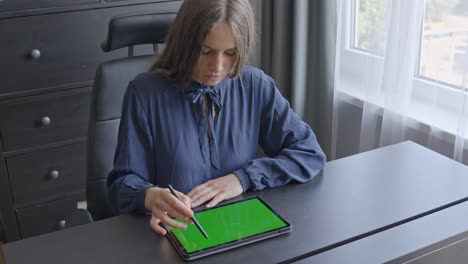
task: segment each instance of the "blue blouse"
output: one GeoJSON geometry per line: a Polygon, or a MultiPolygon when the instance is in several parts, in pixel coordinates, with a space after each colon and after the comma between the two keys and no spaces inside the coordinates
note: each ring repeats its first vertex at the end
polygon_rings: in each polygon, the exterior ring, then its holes
{"type": "Polygon", "coordinates": [[[255,190],[287,184],[292,181],[297,182],[305,182],[312,179],[323,167],[326,159],[311,128],[294,113],[286,99],[282,97],[273,80],[262,71],[254,67],[246,66],[239,77],[232,79],[226,78],[212,88],[193,81],[186,90],[176,89],[171,82],[152,73],[143,73],[130,82],[124,98],[113,170],[109,174],[107,183],[110,203],[115,213],[145,212],[144,201],[146,190],[153,186],[167,187],[169,183],[182,193],[187,193],[193,188],[212,179],[234,173],[239,177],[244,191],[255,190]],[[257,158],[257,148],[259,144],[268,157],[257,158]],[[204,115],[204,100],[206,100],[208,115],[204,115]]]}

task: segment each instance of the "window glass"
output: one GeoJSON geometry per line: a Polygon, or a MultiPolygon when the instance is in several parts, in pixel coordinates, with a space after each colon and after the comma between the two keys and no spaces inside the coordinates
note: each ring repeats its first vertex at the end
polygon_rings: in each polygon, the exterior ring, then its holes
{"type": "Polygon", "coordinates": [[[468,88],[468,0],[426,0],[425,7],[425,12],[421,42],[421,49],[419,67],[419,74],[424,77],[441,82],[460,87],[468,88]]]}
{"type": "Polygon", "coordinates": [[[355,0],[354,39],[354,48],[362,50],[377,55],[383,55],[385,47],[386,16],[386,0],[355,0]]]}

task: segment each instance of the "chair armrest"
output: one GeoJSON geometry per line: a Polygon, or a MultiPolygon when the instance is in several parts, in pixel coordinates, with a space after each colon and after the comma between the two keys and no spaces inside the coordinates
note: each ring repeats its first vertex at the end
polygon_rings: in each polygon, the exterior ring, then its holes
{"type": "Polygon", "coordinates": [[[76,209],[71,215],[67,216],[65,220],[65,228],[68,228],[86,224],[92,223],[93,219],[89,211],[84,209],[76,209]]]}

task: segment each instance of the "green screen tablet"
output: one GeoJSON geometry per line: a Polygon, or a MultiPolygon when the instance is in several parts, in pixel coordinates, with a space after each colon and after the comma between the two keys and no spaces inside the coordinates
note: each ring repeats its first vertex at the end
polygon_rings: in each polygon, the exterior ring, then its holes
{"type": "Polygon", "coordinates": [[[258,197],[255,197],[219,206],[195,213],[195,216],[200,224],[209,236],[207,240],[194,225],[189,223],[186,230],[181,230],[173,228],[167,229],[169,231],[167,236],[180,255],[185,259],[189,260],[202,257],[254,242],[271,237],[286,233],[292,229],[290,224],[281,217],[262,200],[258,197]]]}

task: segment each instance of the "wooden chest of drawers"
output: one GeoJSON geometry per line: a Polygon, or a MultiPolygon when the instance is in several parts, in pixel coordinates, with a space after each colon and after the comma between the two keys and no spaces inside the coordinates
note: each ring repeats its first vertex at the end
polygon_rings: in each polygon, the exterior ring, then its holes
{"type": "Polygon", "coordinates": [[[107,25],[110,18],[117,15],[152,10],[158,12],[177,11],[182,1],[129,0],[115,1],[91,0],[21,0],[0,0],[0,185],[0,214],[6,229],[7,241],[11,241],[57,230],[63,227],[65,217],[76,208],[77,202],[85,200],[86,162],[86,139],[90,106],[92,84],[97,66],[100,62],[127,56],[126,50],[119,50],[109,53],[102,53],[100,46],[107,35],[107,25]]]}

